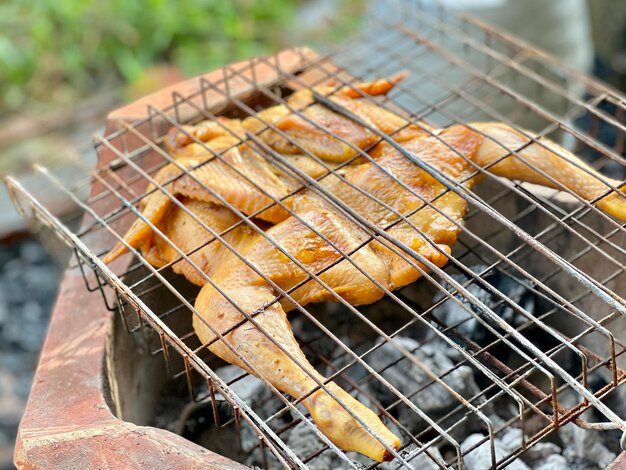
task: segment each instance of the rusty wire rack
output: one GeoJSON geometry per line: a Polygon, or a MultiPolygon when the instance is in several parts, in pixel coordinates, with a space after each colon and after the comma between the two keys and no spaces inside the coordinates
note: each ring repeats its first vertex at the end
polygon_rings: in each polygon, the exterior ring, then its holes
{"type": "MultiPolygon", "coordinates": [[[[449,262],[444,268],[431,267],[415,285],[387,294],[383,303],[357,309],[333,293],[339,306],[329,315],[320,307],[298,307],[296,335],[311,362],[325,371],[329,380],[342,381],[347,392],[369,397],[376,412],[397,429],[402,441],[401,450],[388,449],[398,467],[413,468],[417,458],[426,458],[439,468],[463,467],[464,457],[483,445],[489,445],[492,467],[504,467],[550,433],[570,422],[586,429],[620,430],[624,442],[626,423],[603,400],[626,379],[623,369],[626,268],[626,227],[572,193],[540,190],[531,185],[506,182],[483,169],[487,181],[475,191],[463,193],[458,184],[447,187],[468,199],[470,210],[449,262]],[[439,345],[454,353],[444,370],[433,370],[419,360],[418,351],[404,349],[399,337],[418,337],[420,346],[439,345]],[[429,378],[409,393],[398,392],[385,373],[404,362],[419,368],[429,378]],[[533,315],[491,284],[495,274],[528,291],[536,305],[533,315]],[[470,369],[479,388],[465,397],[450,385],[449,376],[463,366],[470,369]],[[435,393],[449,395],[454,405],[432,417],[420,409],[420,397],[435,393]],[[522,428],[524,440],[504,455],[495,451],[497,437],[510,427],[522,428]],[[370,356],[387,345],[398,354],[377,370],[368,365],[370,356]],[[484,437],[470,447],[462,446],[460,429],[471,421],[484,437]],[[442,305],[455,303],[465,314],[453,321],[438,314],[442,305]],[[385,403],[371,395],[373,384],[391,397],[385,403]],[[495,301],[488,305],[477,297],[475,287],[489,293],[495,301]],[[470,322],[485,333],[478,339],[467,333],[470,322]],[[421,426],[407,425],[406,415],[420,416],[421,426]],[[495,420],[493,409],[496,405],[509,413],[495,420]],[[352,372],[360,368],[367,372],[356,378],[352,372]],[[504,307],[514,313],[504,320],[504,307]],[[357,329],[358,339],[348,337],[357,329]]],[[[211,355],[194,333],[189,322],[175,320],[198,314],[193,307],[196,291],[166,268],[152,267],[138,251],[108,267],[100,259],[120,240],[131,221],[140,216],[139,203],[149,194],[164,187],[146,188],[160,168],[174,161],[162,145],[172,127],[202,146],[184,125],[221,116],[246,117],[267,106],[284,103],[290,92],[332,80],[338,87],[407,70],[411,74],[387,96],[375,98],[378,105],[438,128],[484,118],[534,130],[537,136],[564,142],[575,152],[588,158],[596,169],[618,171],[626,165],[624,157],[626,99],[617,92],[562,65],[558,61],[478,21],[443,9],[426,9],[408,1],[397,8],[397,18],[370,25],[366,34],[352,39],[325,56],[301,48],[227,68],[199,80],[191,93],[172,92],[169,105],[148,105],[146,115],[131,121],[123,119],[94,141],[100,164],[86,170],[87,178],[67,184],[50,169],[37,166],[40,183],[27,185],[15,178],[6,179],[10,191],[22,214],[51,228],[74,249],[89,290],[100,290],[109,308],[120,312],[129,332],[143,334],[153,355],[164,355],[171,375],[186,381],[194,400],[211,403],[219,427],[249,426],[258,436],[264,464],[303,468],[330,452],[345,467],[377,466],[342,451],[319,432],[303,408],[267,383],[277,411],[262,417],[230,388],[248,374],[225,381],[215,372],[211,355]],[[60,220],[46,204],[51,192],[62,192],[82,210],[80,224],[60,220]],[[290,447],[285,437],[299,422],[308,427],[319,442],[318,449],[303,456],[290,447]],[[226,420],[216,409],[218,393],[232,406],[226,420]],[[611,140],[600,139],[600,129],[611,129],[611,140]],[[200,393],[195,385],[199,380],[207,385],[200,393]],[[91,187],[88,198],[80,196],[91,187]]],[[[253,221],[222,200],[252,230],[263,232],[253,221]]],[[[373,239],[382,235],[361,222],[357,224],[373,239]]],[[[277,300],[288,297],[297,286],[284,292],[277,288],[277,300]]],[[[297,192],[320,182],[305,180],[297,192]]],[[[204,227],[227,247],[223,235],[204,227]]],[[[356,158],[370,158],[366,151],[357,148],[356,158]]],[[[180,259],[192,263],[188,253],[179,250],[180,259]]],[[[308,272],[309,278],[319,280],[320,272],[308,272]]],[[[265,193],[277,206],[285,203],[265,193]]],[[[290,110],[307,120],[301,110],[290,110]]],[[[333,106],[319,95],[318,102],[333,106]]],[[[521,149],[506,149],[516,156],[521,149]]]]}

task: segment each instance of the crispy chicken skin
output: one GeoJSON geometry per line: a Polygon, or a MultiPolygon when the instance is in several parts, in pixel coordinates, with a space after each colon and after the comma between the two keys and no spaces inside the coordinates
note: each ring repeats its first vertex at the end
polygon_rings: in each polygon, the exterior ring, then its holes
{"type": "MultiPolygon", "coordinates": [[[[175,130],[168,136],[167,145],[188,175],[175,165],[167,165],[155,178],[170,194],[155,190],[140,208],[159,233],[138,219],[123,238],[128,245],[139,249],[155,267],[171,263],[174,270],[202,287],[195,304],[194,330],[213,353],[272,383],[276,388],[302,401],[320,430],[340,448],[360,452],[378,461],[391,459],[390,449],[397,449],[401,442],[373,413],[332,382],[328,382],[310,365],[294,338],[285,312],[296,306],[284,297],[277,301],[278,292],[302,284],[290,293],[292,300],[303,306],[310,302],[337,301],[337,296],[356,306],[380,300],[386,289],[392,290],[414,282],[429,265],[444,266],[458,236],[468,202],[386,143],[377,143],[370,132],[312,102],[310,91],[292,94],[288,103],[320,126],[339,135],[358,148],[368,149],[375,163],[360,159],[328,176],[326,166],[351,159],[357,152],[281,105],[260,112],[258,118],[207,123],[186,129],[188,133],[219,150],[227,165],[175,130]],[[350,208],[418,255],[404,259],[387,243],[369,239],[367,233],[337,208],[270,163],[262,155],[233,136],[242,136],[242,128],[256,133],[268,146],[283,154],[283,160],[313,178],[325,175],[319,185],[346,203],[350,208]],[[256,214],[264,223],[255,231],[222,205],[223,199],[245,215],[256,214]],[[290,142],[260,121],[266,119],[290,137],[290,142]],[[268,209],[272,198],[280,199],[296,216],[276,205],[268,209]],[[189,256],[195,267],[181,258],[173,245],[189,256]],[[308,280],[308,272],[321,273],[318,280],[308,280]],[[258,182],[258,187],[245,180],[243,174],[258,182]],[[218,241],[206,228],[224,236],[218,241]],[[303,149],[321,160],[302,155],[303,149]],[[232,252],[242,255],[249,265],[232,252]]],[[[604,178],[566,150],[544,138],[532,141],[521,132],[501,123],[475,123],[436,130],[408,124],[406,120],[359,98],[360,94],[342,88],[332,94],[329,87],[320,89],[375,127],[395,137],[407,151],[470,190],[484,177],[481,167],[498,176],[558,188],[565,187],[620,220],[626,221],[626,205],[621,182],[604,178]]],[[[361,91],[370,94],[385,93],[395,84],[393,80],[360,85],[361,91]]],[[[108,262],[127,251],[121,243],[104,258],[108,262]]]]}

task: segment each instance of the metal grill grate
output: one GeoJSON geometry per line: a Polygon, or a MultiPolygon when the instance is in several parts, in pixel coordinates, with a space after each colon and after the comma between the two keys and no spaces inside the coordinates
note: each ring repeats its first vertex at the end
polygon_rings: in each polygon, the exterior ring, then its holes
{"type": "MultiPolygon", "coordinates": [[[[624,226],[557,182],[560,192],[500,179],[482,168],[487,180],[474,191],[466,188],[423,160],[414,163],[470,203],[465,223],[448,263],[439,269],[325,190],[321,182],[358,159],[376,162],[365,149],[355,148],[356,156],[341,164],[332,166],[309,153],[327,170],[321,177],[309,178],[250,131],[244,140],[262,151],[263,157],[302,184],[279,199],[233,166],[234,173],[272,200],[272,204],[246,216],[210,187],[205,189],[241,219],[222,233],[205,224],[153,178],[166,164],[180,165],[163,146],[171,127],[229,166],[223,152],[213,152],[186,125],[223,116],[242,118],[279,103],[307,121],[302,109],[292,109],[286,99],[293,91],[329,82],[358,91],[355,83],[408,70],[411,74],[387,95],[368,99],[415,122],[441,127],[473,120],[491,120],[533,129],[529,142],[543,146],[543,136],[566,143],[575,153],[588,157],[598,170],[619,171],[624,165],[624,97],[476,20],[440,9],[426,11],[411,2],[397,8],[397,20],[384,20],[368,28],[368,32],[322,57],[302,48],[228,67],[199,80],[194,91],[159,94],[160,105],[148,105],[146,114],[128,121],[129,108],[112,114],[112,121],[119,125],[94,141],[100,162],[84,179],[67,184],[49,169],[37,167],[41,182],[29,186],[11,177],[6,182],[23,214],[53,228],[73,248],[90,290],[101,290],[109,308],[119,310],[130,333],[143,333],[153,355],[164,355],[171,375],[186,380],[193,399],[211,404],[218,427],[248,427],[256,433],[263,464],[299,467],[318,464],[325,455],[347,467],[379,465],[338,448],[320,432],[298,400],[287,397],[266,381],[273,413],[264,416],[232,390],[247,374],[223,379],[206,344],[200,344],[187,318],[200,314],[193,308],[197,291],[168,269],[181,259],[199,268],[190,257],[204,246],[185,252],[167,239],[179,257],[156,269],[137,250],[107,267],[101,260],[138,216],[164,239],[168,237],[142,215],[140,205],[150,193],[161,191],[274,288],[277,298],[241,321],[259,327],[256,316],[312,279],[328,289],[335,305],[297,306],[295,334],[307,357],[329,380],[315,382],[329,393],[328,382],[339,381],[345,390],[366,401],[402,439],[400,450],[386,446],[395,466],[412,468],[425,458],[442,468],[463,466],[463,459],[487,443],[492,466],[502,468],[554,430],[570,422],[589,430],[625,431],[626,422],[603,400],[626,379],[622,370],[624,345],[626,239],[624,226]],[[266,235],[254,217],[275,205],[298,217],[286,204],[289,197],[305,190],[317,192],[368,234],[361,247],[375,238],[422,272],[420,281],[393,293],[378,283],[386,295],[383,301],[357,309],[326,285],[319,276],[345,258],[374,283],[378,281],[344,252],[341,259],[314,272],[266,235]],[[290,289],[282,289],[233,247],[224,236],[239,226],[262,235],[309,275],[290,289]],[[69,195],[84,213],[80,225],[60,221],[46,204],[51,192],[69,195]],[[287,439],[296,426],[306,426],[316,444],[302,452],[287,439]],[[510,428],[521,428],[524,438],[504,452],[497,450],[497,439],[510,428]],[[422,374],[409,388],[398,385],[393,370],[422,374]],[[462,447],[466,427],[482,432],[481,439],[462,447]],[[423,411],[434,395],[447,405],[434,412],[423,411]],[[225,419],[217,405],[222,398],[232,405],[225,419]],[[460,378],[470,376],[479,386],[463,388],[460,378]],[[610,129],[611,141],[598,137],[601,129],[610,129]],[[444,362],[436,351],[448,351],[444,362]],[[80,197],[91,186],[89,198],[80,197]]],[[[317,92],[313,101],[357,122],[393,146],[395,141],[317,92]]],[[[192,168],[179,167],[201,185],[192,168]]],[[[519,157],[523,148],[507,148],[509,153],[519,157]]],[[[287,138],[273,123],[263,124],[287,138]]],[[[395,214],[402,221],[412,214],[395,214]]],[[[432,208],[434,200],[421,200],[432,208]]]]}

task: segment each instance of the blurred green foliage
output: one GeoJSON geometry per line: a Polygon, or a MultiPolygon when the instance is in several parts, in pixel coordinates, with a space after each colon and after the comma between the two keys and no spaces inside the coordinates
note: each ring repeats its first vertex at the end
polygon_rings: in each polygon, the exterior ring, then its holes
{"type": "Polygon", "coordinates": [[[108,82],[133,81],[150,65],[161,62],[171,63],[188,75],[196,74],[236,59],[267,53],[280,47],[284,32],[289,30],[298,0],[55,0],[1,0],[0,5],[0,111],[8,111],[33,101],[60,104],[87,95],[108,82]]]}

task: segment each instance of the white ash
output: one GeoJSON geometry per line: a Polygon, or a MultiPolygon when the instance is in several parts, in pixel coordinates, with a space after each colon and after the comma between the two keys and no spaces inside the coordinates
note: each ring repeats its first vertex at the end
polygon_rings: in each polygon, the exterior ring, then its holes
{"type": "MultiPolygon", "coordinates": [[[[433,315],[438,319],[448,325],[461,324],[455,328],[458,333],[480,344],[485,343],[491,334],[485,327],[476,320],[475,315],[486,320],[488,324],[495,326],[495,323],[488,319],[478,306],[468,300],[462,295],[458,293],[454,295],[455,299],[449,299],[434,310],[433,315]]],[[[529,314],[533,314],[535,307],[535,296],[523,282],[518,282],[496,271],[492,271],[482,277],[486,283],[505,295],[529,314]]],[[[503,302],[501,296],[491,292],[477,283],[473,282],[464,288],[468,291],[510,325],[517,326],[525,322],[524,316],[515,311],[508,303],[503,302]]],[[[462,285],[470,279],[466,275],[453,274],[452,278],[462,285]]],[[[477,273],[483,272],[488,267],[483,265],[471,266],[471,270],[477,273]]],[[[455,287],[443,280],[442,285],[449,291],[454,291],[455,287]]],[[[443,299],[443,294],[439,293],[435,300],[443,299]]]]}
{"type": "Polygon", "coordinates": [[[616,458],[616,454],[607,449],[602,443],[600,435],[603,431],[587,430],[580,428],[573,423],[569,423],[558,429],[558,434],[564,445],[564,449],[563,454],[567,459],[570,464],[572,469],[582,470],[603,469],[616,458]]]}
{"type": "MultiPolygon", "coordinates": [[[[568,460],[561,454],[561,448],[556,444],[549,442],[540,442],[531,447],[518,458],[508,465],[506,469],[523,470],[529,469],[536,470],[558,470],[570,468],[568,460]]],[[[494,444],[497,461],[521,448],[523,444],[523,431],[518,428],[506,428],[494,439],[494,444]]],[[[491,453],[488,439],[483,444],[465,456],[464,461],[468,470],[477,470],[491,468],[491,453]]],[[[461,446],[464,451],[486,437],[481,434],[473,434],[466,439],[461,446]]]]}
{"type": "Polygon", "coordinates": [[[562,449],[554,443],[550,442],[538,442],[532,446],[521,455],[522,460],[534,469],[536,466],[541,465],[551,458],[554,454],[564,459],[560,454],[562,453],[562,449]]]}
{"type": "MultiPolygon", "coordinates": [[[[380,375],[406,397],[410,397],[412,403],[431,418],[435,419],[444,415],[460,403],[443,385],[433,382],[431,375],[423,368],[410,361],[391,344],[386,343],[364,358],[375,370],[382,371],[380,375]]],[[[394,340],[416,357],[418,361],[436,376],[452,370],[442,380],[447,385],[465,398],[470,398],[480,392],[474,381],[472,368],[466,366],[456,366],[447,353],[444,344],[421,344],[410,338],[398,336],[394,340]]],[[[398,420],[412,432],[425,428],[426,422],[412,409],[406,403],[398,406],[398,420]]],[[[372,381],[370,388],[383,405],[387,406],[395,402],[398,398],[388,387],[379,381],[372,381]]],[[[455,416],[456,421],[461,417],[455,416]]]]}
{"type": "MultiPolygon", "coordinates": [[[[587,430],[581,428],[570,422],[558,429],[557,435],[561,442],[563,450],[562,454],[567,460],[571,469],[578,470],[598,470],[603,469],[616,458],[616,453],[607,448],[604,441],[612,439],[616,445],[619,441],[619,432],[607,431],[587,430]]],[[[567,408],[572,408],[582,402],[582,398],[574,390],[568,389],[558,395],[560,403],[567,408]]],[[[591,409],[580,415],[581,420],[594,421],[593,409],[591,409]]]]}
{"type": "Polygon", "coordinates": [[[558,454],[552,454],[547,456],[546,456],[544,460],[538,461],[536,464],[532,465],[532,470],[568,470],[572,468],[569,463],[567,459],[563,456],[558,454]]]}
{"type": "MultiPolygon", "coordinates": [[[[489,439],[484,442],[464,456],[464,463],[467,470],[488,470],[492,468],[492,457],[489,439]]],[[[496,462],[503,458],[510,453],[509,443],[504,443],[499,438],[495,438],[494,443],[496,462]]],[[[476,433],[469,436],[461,445],[461,450],[466,451],[485,438],[484,435],[476,433]]],[[[510,463],[506,468],[510,470],[530,470],[530,467],[518,459],[510,463]]]]}
{"type": "MultiPolygon", "coordinates": [[[[261,379],[246,373],[243,369],[233,365],[230,365],[218,368],[214,373],[227,384],[236,379],[237,381],[229,385],[229,388],[240,398],[249,405],[257,407],[262,401],[266,401],[272,395],[270,390],[261,379]]],[[[216,398],[220,399],[224,399],[220,393],[216,393],[216,398]]]]}
{"type": "MultiPolygon", "coordinates": [[[[414,469],[425,470],[437,470],[441,468],[435,461],[445,462],[438,448],[430,446],[427,450],[412,458],[410,456],[417,448],[416,444],[412,444],[404,451],[400,453],[414,469]]],[[[378,468],[386,470],[393,470],[406,468],[402,463],[393,461],[382,463],[378,468]]]]}
{"type": "MultiPolygon", "coordinates": [[[[563,446],[562,448],[552,442],[540,442],[533,445],[516,460],[509,464],[508,469],[527,470],[563,470],[567,469],[580,470],[602,470],[616,458],[616,454],[608,450],[601,442],[601,432],[581,429],[574,424],[570,423],[559,429],[557,435],[563,446]]],[[[517,428],[508,428],[501,432],[494,440],[497,461],[522,447],[522,431],[517,428]]],[[[491,454],[488,438],[484,443],[463,457],[467,470],[477,470],[491,468],[491,454]]],[[[461,448],[465,451],[483,439],[485,435],[476,433],[471,435],[462,443],[461,448]]]]}
{"type": "Polygon", "coordinates": [[[510,453],[523,446],[524,441],[524,437],[523,432],[520,428],[510,427],[505,429],[499,434],[497,438],[505,449],[510,453]]]}

